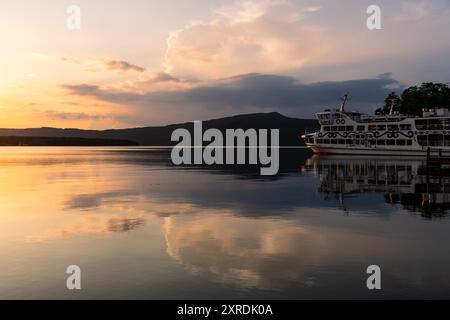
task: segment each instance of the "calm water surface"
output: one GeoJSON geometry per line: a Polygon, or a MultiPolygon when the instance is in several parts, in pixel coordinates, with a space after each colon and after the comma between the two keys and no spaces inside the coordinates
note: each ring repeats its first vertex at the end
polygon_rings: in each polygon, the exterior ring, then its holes
{"type": "Polygon", "coordinates": [[[63,298],[186,299],[232,298],[236,299],[373,298],[450,298],[450,221],[448,217],[450,180],[445,177],[426,177],[421,159],[344,158],[340,157],[316,158],[305,149],[282,154],[282,173],[276,178],[261,178],[253,168],[180,168],[171,166],[168,151],[140,148],[1,148],[0,153],[0,298],[51,299],[63,298]],[[382,268],[382,291],[369,292],[366,287],[366,268],[374,263],[382,268]],[[66,290],[66,268],[74,263],[82,269],[82,291],[73,292],[66,290]]]}

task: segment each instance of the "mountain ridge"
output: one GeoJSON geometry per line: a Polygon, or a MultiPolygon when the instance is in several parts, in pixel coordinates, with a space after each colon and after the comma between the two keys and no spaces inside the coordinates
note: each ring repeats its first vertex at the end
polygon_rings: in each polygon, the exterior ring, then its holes
{"type": "MultiPolygon", "coordinates": [[[[173,130],[180,128],[184,128],[193,133],[193,122],[185,122],[183,123],[171,124],[160,126],[150,126],[131,128],[96,130],[88,129],[47,127],[16,129],[0,128],[0,136],[35,137],[74,138],[105,139],[117,139],[133,141],[143,146],[169,146],[177,144],[170,140],[173,130]]],[[[280,129],[280,146],[300,146],[304,144],[299,137],[306,129],[310,130],[314,130],[318,128],[318,124],[316,120],[308,119],[300,119],[287,117],[277,112],[270,112],[268,113],[257,113],[245,114],[213,119],[202,121],[204,130],[211,128],[216,128],[223,132],[226,129],[236,129],[240,128],[245,130],[250,128],[259,129],[280,129]]]]}

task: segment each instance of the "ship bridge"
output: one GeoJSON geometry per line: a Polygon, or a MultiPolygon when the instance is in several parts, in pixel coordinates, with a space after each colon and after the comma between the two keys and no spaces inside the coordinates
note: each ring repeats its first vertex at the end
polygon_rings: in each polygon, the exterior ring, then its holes
{"type": "Polygon", "coordinates": [[[330,125],[341,124],[345,123],[345,119],[348,118],[356,122],[361,122],[361,118],[364,114],[357,112],[343,112],[339,110],[333,110],[335,111],[327,110],[323,111],[325,112],[320,112],[316,114],[316,116],[321,126],[322,125],[330,125]]]}
{"type": "Polygon", "coordinates": [[[363,114],[355,111],[353,112],[349,112],[345,111],[345,106],[347,102],[349,97],[349,92],[343,96],[342,101],[343,101],[341,106],[339,110],[334,110],[328,109],[323,112],[316,113],[316,117],[321,125],[325,125],[344,124],[347,117],[352,120],[356,122],[360,122],[363,114]]]}

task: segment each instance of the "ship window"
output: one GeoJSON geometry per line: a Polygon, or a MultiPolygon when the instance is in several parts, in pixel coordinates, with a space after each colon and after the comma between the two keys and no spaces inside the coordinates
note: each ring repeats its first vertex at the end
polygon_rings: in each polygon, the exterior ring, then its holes
{"type": "Polygon", "coordinates": [[[430,119],[428,120],[416,120],[416,128],[419,130],[443,130],[444,126],[440,119],[430,119]]]}
{"type": "Polygon", "coordinates": [[[417,130],[426,130],[427,128],[426,120],[416,120],[416,126],[417,130]]]}
{"type": "Polygon", "coordinates": [[[346,131],[354,131],[354,126],[346,126],[346,131]]]}
{"type": "Polygon", "coordinates": [[[372,145],[376,145],[376,140],[368,140],[368,142],[372,145]]]}
{"type": "Polygon", "coordinates": [[[411,130],[411,125],[409,124],[402,124],[401,126],[400,124],[400,129],[403,130],[411,130]]]}
{"type": "Polygon", "coordinates": [[[325,132],[330,131],[330,127],[328,126],[324,126],[323,128],[325,132]]]}
{"type": "Polygon", "coordinates": [[[398,131],[399,129],[398,125],[388,125],[388,130],[391,131],[398,131]]]}
{"type": "Polygon", "coordinates": [[[413,145],[412,144],[412,141],[410,140],[406,140],[406,144],[409,146],[413,145]]]}
{"type": "Polygon", "coordinates": [[[346,142],[346,144],[350,144],[349,145],[353,144],[353,140],[351,139],[347,139],[346,142]]]}
{"type": "Polygon", "coordinates": [[[345,144],[345,140],[343,139],[339,139],[338,142],[338,144],[345,144]]]}
{"type": "Polygon", "coordinates": [[[331,139],[331,144],[337,144],[337,139],[331,139]]]}
{"type": "Polygon", "coordinates": [[[378,125],[377,128],[378,131],[385,131],[386,129],[386,125],[378,125]]]}
{"type": "Polygon", "coordinates": [[[450,137],[449,135],[445,135],[444,138],[444,146],[450,146],[450,137]]]}
{"type": "Polygon", "coordinates": [[[402,146],[406,145],[406,141],[404,140],[396,140],[396,145],[398,145],[402,146]]]}
{"type": "Polygon", "coordinates": [[[331,129],[331,131],[337,131],[337,126],[332,126],[331,129]]]}
{"type": "Polygon", "coordinates": [[[324,144],[330,144],[330,140],[328,139],[324,139],[324,144]]]}
{"type": "Polygon", "coordinates": [[[369,131],[376,131],[377,130],[377,126],[375,125],[369,125],[368,128],[369,131]]]}
{"type": "Polygon", "coordinates": [[[387,140],[387,145],[395,145],[395,140],[387,140]]]}
{"type": "Polygon", "coordinates": [[[442,146],[443,144],[443,135],[441,134],[430,134],[429,137],[429,145],[432,146],[442,146]]]}
{"type": "Polygon", "coordinates": [[[428,127],[429,130],[442,130],[443,128],[443,124],[442,126],[441,120],[437,119],[431,119],[433,120],[429,120],[428,127]]]}
{"type": "Polygon", "coordinates": [[[320,144],[324,143],[323,142],[323,139],[317,139],[317,143],[320,144]]]}
{"type": "Polygon", "coordinates": [[[357,127],[357,131],[365,131],[365,126],[363,125],[358,125],[357,127]]]}
{"type": "Polygon", "coordinates": [[[378,140],[377,143],[379,145],[386,145],[386,140],[378,140]]]}
{"type": "Polygon", "coordinates": [[[422,146],[427,146],[428,144],[427,136],[425,135],[421,135],[417,136],[418,143],[422,146]]]}
{"type": "Polygon", "coordinates": [[[338,131],[345,131],[346,129],[346,127],[344,126],[339,126],[338,129],[338,131]]]}

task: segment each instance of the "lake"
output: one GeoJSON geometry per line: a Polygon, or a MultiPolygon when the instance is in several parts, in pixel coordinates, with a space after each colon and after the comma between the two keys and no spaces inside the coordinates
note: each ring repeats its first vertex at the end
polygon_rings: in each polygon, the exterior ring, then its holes
{"type": "Polygon", "coordinates": [[[316,299],[450,298],[450,218],[450,178],[427,176],[423,159],[352,157],[315,157],[306,149],[281,151],[281,171],[277,177],[260,177],[252,167],[176,167],[170,164],[170,150],[151,148],[4,147],[0,152],[0,299],[316,299]],[[82,290],[69,291],[66,287],[68,265],[79,265],[82,273],[82,290]],[[369,291],[366,286],[367,267],[371,265],[380,265],[382,290],[369,291]]]}

